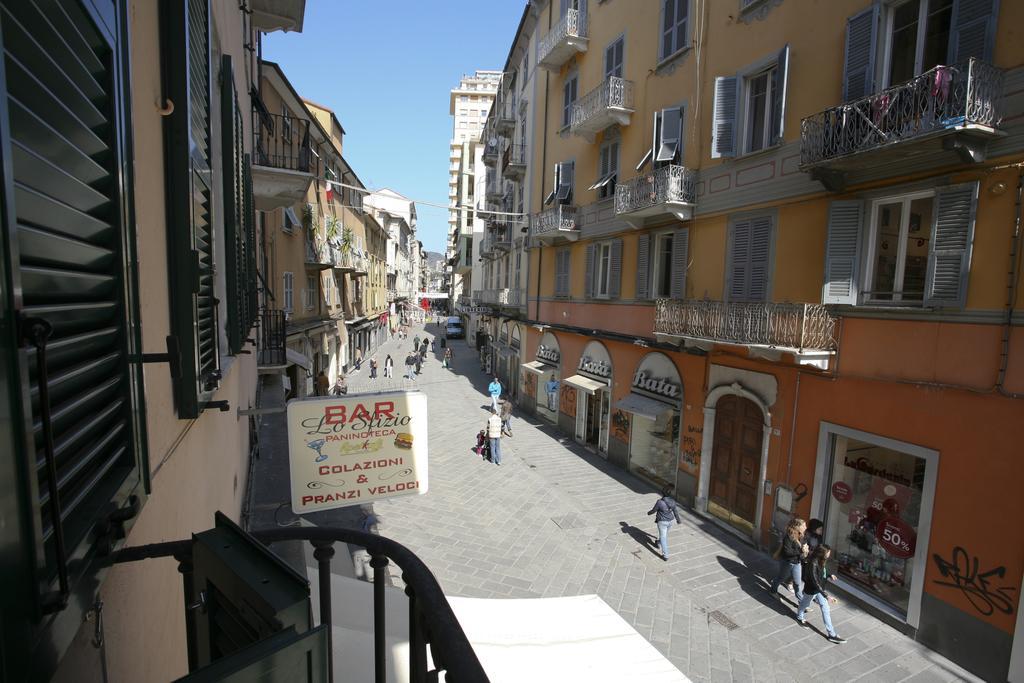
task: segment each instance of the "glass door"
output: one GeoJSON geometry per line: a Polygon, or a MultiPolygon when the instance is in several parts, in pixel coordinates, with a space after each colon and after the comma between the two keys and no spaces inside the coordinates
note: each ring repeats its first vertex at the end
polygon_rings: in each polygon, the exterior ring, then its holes
{"type": "Polygon", "coordinates": [[[599,392],[600,400],[600,409],[599,442],[598,446],[599,452],[603,455],[607,455],[608,447],[610,412],[610,389],[604,389],[599,392]]]}

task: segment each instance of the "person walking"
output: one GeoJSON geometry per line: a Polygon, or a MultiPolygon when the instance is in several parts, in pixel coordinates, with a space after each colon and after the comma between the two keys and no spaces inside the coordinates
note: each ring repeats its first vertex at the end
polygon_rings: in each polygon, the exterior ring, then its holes
{"type": "Polygon", "coordinates": [[[362,349],[357,347],[355,351],[355,368],[357,371],[361,369],[361,363],[363,358],[363,354],[362,349]]]}
{"type": "Polygon", "coordinates": [[[794,594],[798,602],[802,601],[804,596],[801,589],[802,581],[802,562],[807,556],[809,552],[809,546],[803,542],[803,536],[807,528],[806,522],[799,517],[791,519],[783,535],[782,542],[775,554],[778,560],[778,572],[769,589],[773,597],[777,596],[777,591],[780,584],[791,577],[794,585],[794,594]]]}
{"type": "Polygon", "coordinates": [[[656,525],[658,529],[661,554],[663,560],[667,562],[669,558],[668,539],[668,532],[674,522],[681,523],[682,521],[676,501],[671,497],[674,488],[670,485],[663,488],[661,497],[647,514],[656,514],[656,525]]]}
{"type": "Polygon", "coordinates": [[[324,371],[321,369],[316,378],[316,386],[315,388],[317,396],[328,396],[330,387],[330,383],[324,371]]]}
{"type": "Polygon", "coordinates": [[[823,544],[823,532],[824,522],[819,519],[813,518],[807,521],[807,529],[804,535],[804,542],[808,545],[809,551],[812,554],[819,546],[823,544]]]}
{"type": "Polygon", "coordinates": [[[384,378],[391,378],[392,376],[394,363],[392,358],[390,354],[388,354],[385,359],[384,364],[384,378]]]}
{"type": "Polygon", "coordinates": [[[413,373],[415,369],[416,360],[415,359],[414,354],[410,353],[406,357],[405,361],[406,371],[405,378],[410,380],[414,379],[413,373]]]}
{"type": "Polygon", "coordinates": [[[345,376],[340,374],[337,378],[334,386],[330,392],[335,396],[340,396],[348,393],[347,382],[345,376]]]}
{"type": "Polygon", "coordinates": [[[502,420],[502,430],[505,435],[512,437],[511,428],[512,402],[508,399],[501,400],[500,416],[502,420]]]}
{"type": "Polygon", "coordinates": [[[486,427],[492,462],[497,465],[501,465],[501,452],[502,422],[499,416],[496,408],[492,408],[490,417],[488,419],[486,427]]]}
{"type": "Polygon", "coordinates": [[[837,634],[831,620],[829,603],[835,604],[837,600],[826,593],[823,587],[830,578],[836,578],[828,575],[826,563],[831,553],[831,547],[826,544],[819,544],[804,563],[802,568],[803,588],[803,596],[799,602],[796,618],[799,625],[803,627],[808,626],[805,616],[805,612],[812,600],[818,603],[827,634],[827,638],[831,643],[841,644],[847,641],[837,634]]]}
{"type": "Polygon", "coordinates": [[[429,344],[428,340],[425,337],[422,341],[420,349],[420,354],[424,361],[426,360],[427,352],[428,352],[429,344]]]}
{"type": "Polygon", "coordinates": [[[454,355],[453,349],[449,346],[445,351],[445,356],[447,363],[447,368],[451,368],[453,363],[454,355]]]}
{"type": "Polygon", "coordinates": [[[372,356],[370,362],[370,379],[377,379],[378,364],[376,356],[372,356]]]}
{"type": "Polygon", "coordinates": [[[491,398],[492,405],[491,406],[493,412],[497,413],[499,406],[498,401],[502,392],[502,386],[498,378],[495,376],[492,381],[488,386],[488,392],[491,398]]]}
{"type": "Polygon", "coordinates": [[[420,343],[420,339],[418,335],[418,333],[414,338],[414,348],[417,352],[419,349],[420,343]]]}
{"type": "Polygon", "coordinates": [[[414,358],[415,371],[416,375],[421,374],[421,370],[423,361],[423,355],[416,353],[413,354],[414,358]]]}

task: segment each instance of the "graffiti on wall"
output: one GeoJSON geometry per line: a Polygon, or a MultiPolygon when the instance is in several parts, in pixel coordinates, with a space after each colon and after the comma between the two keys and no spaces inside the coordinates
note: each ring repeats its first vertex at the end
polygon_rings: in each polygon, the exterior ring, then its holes
{"type": "Polygon", "coordinates": [[[616,410],[612,416],[612,437],[625,443],[629,443],[630,428],[631,424],[629,414],[621,410],[616,410]]]}
{"type": "Polygon", "coordinates": [[[526,395],[535,398],[537,393],[537,375],[532,372],[523,372],[523,384],[526,395]]]}
{"type": "Polygon", "coordinates": [[[560,408],[561,412],[568,416],[572,417],[576,417],[576,409],[577,391],[573,386],[566,384],[561,385],[560,404],[560,408]]]}
{"type": "Polygon", "coordinates": [[[944,580],[935,580],[936,584],[960,590],[975,609],[985,616],[990,616],[997,610],[1005,614],[1013,614],[1013,600],[1011,594],[1016,588],[1012,586],[994,586],[997,582],[1001,583],[1006,574],[1006,567],[999,566],[983,572],[979,570],[980,561],[976,555],[973,559],[963,547],[956,546],[953,550],[951,559],[947,560],[937,553],[933,554],[933,559],[944,580]]]}
{"type": "Polygon", "coordinates": [[[687,425],[686,430],[686,434],[682,436],[682,447],[680,460],[681,468],[695,474],[699,465],[700,459],[700,449],[699,436],[703,433],[703,428],[692,425],[687,425]]]}

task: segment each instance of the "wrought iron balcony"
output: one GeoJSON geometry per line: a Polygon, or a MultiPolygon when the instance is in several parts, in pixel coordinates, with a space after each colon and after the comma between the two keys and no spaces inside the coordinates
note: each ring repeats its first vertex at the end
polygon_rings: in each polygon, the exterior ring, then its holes
{"type": "Polygon", "coordinates": [[[567,205],[558,205],[532,216],[531,223],[531,231],[533,236],[542,242],[553,243],[561,239],[573,241],[577,240],[579,236],[579,229],[576,222],[576,216],[577,210],[575,206],[567,205]]]}
{"type": "Polygon", "coordinates": [[[507,305],[514,307],[523,307],[526,303],[526,294],[524,290],[517,287],[518,288],[512,288],[508,290],[507,305]]]}
{"type": "Polygon", "coordinates": [[[1001,120],[1000,103],[1003,87],[1003,71],[977,58],[971,58],[966,64],[953,66],[938,66],[910,80],[882,91],[826,110],[803,119],[801,123],[801,169],[813,172],[817,170],[841,172],[884,167],[886,161],[914,157],[934,157],[938,164],[957,159],[950,154],[955,152],[964,161],[980,161],[984,159],[984,147],[987,140],[1001,134],[996,128],[1001,120]]]}
{"type": "Polygon", "coordinates": [[[351,272],[355,270],[355,255],[351,249],[346,249],[342,247],[331,245],[330,250],[332,264],[334,269],[341,272],[351,272]]]}
{"type": "Polygon", "coordinates": [[[675,165],[666,165],[638,176],[627,182],[617,183],[615,190],[615,213],[635,227],[641,227],[645,218],[672,214],[680,220],[691,219],[696,200],[696,172],[683,166],[675,165]]]}
{"type": "Polygon", "coordinates": [[[485,196],[487,201],[501,201],[504,196],[504,191],[499,179],[498,172],[494,169],[487,169],[485,185],[485,196]]]}
{"type": "Polygon", "coordinates": [[[500,134],[509,134],[514,131],[516,123],[516,113],[517,99],[514,91],[509,91],[507,95],[503,98],[495,101],[494,105],[495,119],[494,124],[496,132],[500,134]]]}
{"type": "Polygon", "coordinates": [[[497,136],[486,130],[481,134],[484,141],[484,148],[482,154],[482,160],[485,166],[492,167],[497,163],[500,155],[500,151],[497,136]]]}
{"type": "Polygon", "coordinates": [[[628,126],[633,112],[633,82],[622,78],[610,76],[599,85],[573,104],[570,121],[572,133],[593,142],[597,133],[613,125],[628,126]]]}
{"type": "Polygon", "coordinates": [[[510,250],[512,245],[512,228],[511,224],[504,220],[487,221],[487,230],[492,239],[492,249],[501,252],[506,252],[510,250]]]}
{"type": "Polygon", "coordinates": [[[311,236],[306,238],[305,245],[305,262],[307,267],[321,270],[333,267],[333,259],[327,244],[323,242],[320,238],[311,236]]]}
{"type": "Polygon", "coordinates": [[[587,14],[578,10],[568,9],[565,16],[545,35],[538,47],[538,66],[552,71],[558,71],[572,55],[579,53],[586,52],[588,47],[587,28],[587,14]]]}
{"type": "Polygon", "coordinates": [[[394,677],[416,681],[439,680],[464,683],[490,680],[434,575],[418,556],[393,540],[369,533],[335,527],[287,527],[244,533],[218,513],[217,528],[194,535],[191,539],[122,548],[108,558],[113,564],[172,559],[182,575],[189,668],[198,680],[222,680],[225,673],[256,670],[262,660],[268,671],[285,660],[285,652],[301,663],[300,669],[287,672],[301,679],[334,681],[335,668],[346,671],[345,662],[335,662],[332,644],[346,630],[334,628],[333,598],[344,599],[346,595],[332,595],[338,577],[330,572],[335,551],[348,546],[366,548],[372,570],[372,612],[362,619],[372,629],[373,649],[365,654],[374,672],[374,681],[384,682],[394,677]],[[386,600],[391,589],[389,564],[393,562],[400,569],[408,604],[408,663],[401,664],[394,659],[394,644],[388,640],[386,600]],[[310,542],[317,565],[319,625],[313,623],[308,582],[278,558],[270,546],[278,542],[310,542]],[[199,591],[196,584],[220,588],[199,591]],[[389,660],[396,671],[387,672],[389,660]],[[296,643],[293,653],[285,647],[296,643]]]}
{"type": "Polygon", "coordinates": [[[483,294],[483,290],[473,290],[472,299],[470,305],[474,305],[482,303],[483,294]]]}
{"type": "Polygon", "coordinates": [[[510,290],[506,288],[502,289],[490,289],[482,290],[480,301],[485,304],[492,305],[507,305],[510,290]]]}
{"type": "Polygon", "coordinates": [[[286,322],[284,310],[267,309],[260,313],[259,324],[259,342],[257,352],[257,364],[259,372],[279,370],[283,372],[287,365],[286,356],[286,322]]]}
{"type": "Polygon", "coordinates": [[[461,294],[457,299],[457,303],[461,306],[471,306],[473,302],[472,300],[472,296],[465,294],[461,294]]]}
{"type": "Polygon", "coordinates": [[[659,299],[656,303],[654,334],[703,342],[714,342],[767,348],[800,353],[807,351],[834,352],[837,347],[835,332],[836,321],[824,305],[762,302],[729,302],[709,300],[689,300],[659,299]]]}
{"type": "Polygon", "coordinates": [[[309,120],[272,114],[260,107],[253,106],[252,115],[253,145],[253,188],[255,209],[267,211],[291,205],[303,199],[314,177],[321,177],[320,157],[315,151],[315,142],[311,138],[309,120]]]}
{"type": "Polygon", "coordinates": [[[527,162],[526,157],[526,145],[523,143],[510,143],[506,148],[503,157],[502,174],[506,177],[513,180],[520,179],[525,175],[527,162]]]}

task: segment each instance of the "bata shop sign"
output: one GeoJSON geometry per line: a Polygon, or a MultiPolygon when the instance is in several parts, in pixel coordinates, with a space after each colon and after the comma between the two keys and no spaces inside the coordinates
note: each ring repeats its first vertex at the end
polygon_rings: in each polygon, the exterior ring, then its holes
{"type": "Polygon", "coordinates": [[[682,384],[677,369],[668,357],[661,353],[653,352],[646,355],[639,364],[632,380],[632,389],[638,393],[648,395],[662,400],[667,399],[671,402],[680,402],[682,397],[682,384]]]}
{"type": "Polygon", "coordinates": [[[427,492],[427,397],[419,392],[387,392],[339,397],[289,401],[287,408],[287,423],[293,512],[297,514],[356,505],[370,501],[427,492]]]}
{"type": "Polygon", "coordinates": [[[543,345],[540,345],[537,350],[536,355],[537,360],[543,361],[556,366],[560,360],[560,353],[557,349],[548,347],[543,345]]]}
{"type": "Polygon", "coordinates": [[[578,365],[578,371],[582,374],[590,376],[597,379],[610,380],[612,375],[612,366],[610,357],[604,345],[599,342],[592,341],[585,348],[580,358],[578,365]]]}

